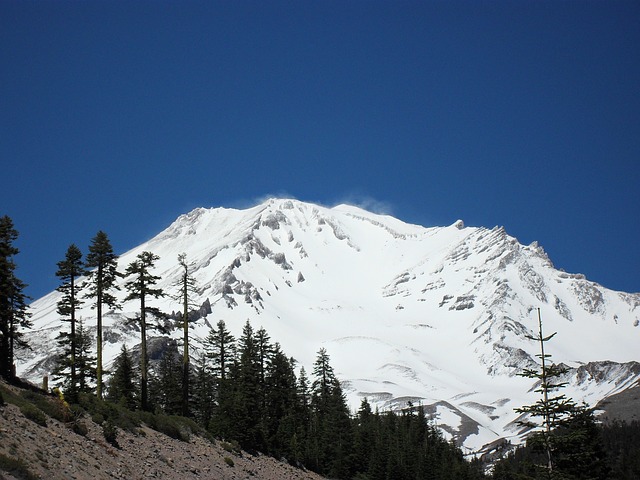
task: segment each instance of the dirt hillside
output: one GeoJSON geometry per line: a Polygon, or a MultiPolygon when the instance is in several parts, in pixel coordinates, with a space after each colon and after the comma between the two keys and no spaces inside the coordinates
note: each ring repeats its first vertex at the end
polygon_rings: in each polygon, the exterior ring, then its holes
{"type": "MultiPolygon", "coordinates": [[[[117,440],[120,448],[116,448],[106,442],[101,428],[88,417],[82,419],[87,428],[86,436],[76,434],[61,422],[49,417],[46,428],[25,417],[18,406],[8,403],[0,407],[0,455],[5,457],[5,467],[0,462],[0,480],[10,480],[22,478],[40,478],[48,480],[84,480],[117,479],[128,480],[157,478],[166,480],[211,479],[221,480],[242,479],[301,479],[318,480],[323,477],[298,469],[267,456],[230,452],[221,441],[213,443],[193,434],[188,442],[177,440],[142,425],[139,435],[118,429],[117,440]],[[7,457],[11,459],[19,459],[28,472],[9,471],[6,462],[7,457]]],[[[3,383],[3,387],[19,393],[18,389],[3,383]]]]}

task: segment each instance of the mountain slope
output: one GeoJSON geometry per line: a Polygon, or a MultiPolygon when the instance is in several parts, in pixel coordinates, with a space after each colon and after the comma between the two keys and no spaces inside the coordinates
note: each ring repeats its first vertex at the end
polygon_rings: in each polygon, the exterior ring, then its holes
{"type": "MultiPolygon", "coordinates": [[[[223,319],[236,336],[248,318],[256,328],[261,326],[309,371],[318,349],[325,346],[354,410],[364,396],[381,408],[398,408],[409,402],[428,404],[435,421],[472,451],[503,438],[517,438],[513,408],[537,400],[530,381],[514,375],[523,368],[535,364],[538,345],[527,337],[536,334],[537,308],[541,308],[546,332],[559,332],[549,347],[553,360],[571,366],[569,396],[593,404],[636,383],[640,377],[637,348],[639,336],[640,295],[610,291],[578,275],[558,271],[537,243],[523,246],[501,228],[465,227],[461,220],[448,227],[426,228],[345,205],[330,208],[284,199],[273,199],[247,210],[200,208],[181,216],[159,235],[121,256],[119,263],[120,272],[142,251],[149,250],[161,257],[155,273],[163,278],[160,286],[173,293],[181,271],[176,256],[185,251],[198,283],[198,302],[208,314],[191,324],[196,349],[216,321],[223,319]]],[[[54,292],[32,303],[34,330],[28,337],[35,349],[20,359],[19,374],[35,380],[50,372],[52,356],[43,355],[62,326],[55,312],[58,293],[54,292]]],[[[110,312],[105,319],[106,359],[113,359],[123,341],[132,346],[140,342],[136,332],[125,326],[125,318],[134,316],[138,304],[129,301],[119,312],[110,312]]],[[[80,313],[89,328],[95,328],[94,312],[86,304],[80,313]]],[[[167,311],[180,310],[178,302],[166,298],[153,304],[167,311]]]]}

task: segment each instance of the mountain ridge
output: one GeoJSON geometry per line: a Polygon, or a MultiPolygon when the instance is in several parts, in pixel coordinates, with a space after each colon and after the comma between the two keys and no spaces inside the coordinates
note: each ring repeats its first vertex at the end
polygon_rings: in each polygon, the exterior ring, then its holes
{"type": "MultiPolygon", "coordinates": [[[[345,204],[330,208],[288,199],[272,199],[248,209],[198,208],[180,216],[158,235],[119,257],[120,272],[141,252],[149,249],[161,257],[156,271],[168,291],[180,273],[176,255],[186,252],[198,284],[198,304],[208,302],[211,312],[191,324],[196,352],[209,327],[223,318],[235,335],[247,319],[262,327],[307,369],[320,346],[328,350],[354,411],[363,396],[381,408],[398,408],[410,401],[432,406],[433,418],[470,451],[504,438],[518,440],[521,432],[515,426],[513,408],[535,401],[530,382],[515,375],[520,369],[536,365],[537,344],[526,337],[535,335],[534,310],[541,308],[546,330],[559,332],[550,347],[554,361],[569,365],[570,395],[594,404],[633,385],[640,377],[635,346],[639,336],[640,294],[611,291],[579,275],[558,271],[539,244],[522,245],[502,228],[467,227],[460,219],[447,227],[422,227],[345,204]]],[[[31,304],[35,328],[30,339],[44,346],[62,327],[55,313],[56,291],[31,304]]],[[[105,317],[106,359],[116,356],[121,341],[133,347],[138,341],[136,335],[125,327],[125,317],[134,313],[136,304],[125,304],[122,312],[111,312],[105,317]]],[[[25,354],[18,373],[35,380],[45,374],[52,361],[25,354]]],[[[92,328],[92,310],[85,304],[80,313],[92,328]]],[[[167,312],[177,307],[167,298],[157,305],[167,312]]]]}

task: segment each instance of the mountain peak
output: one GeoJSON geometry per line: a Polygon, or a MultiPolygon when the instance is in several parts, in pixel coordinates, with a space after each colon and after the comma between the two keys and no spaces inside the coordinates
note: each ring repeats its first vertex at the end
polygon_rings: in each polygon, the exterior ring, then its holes
{"type": "MultiPolygon", "coordinates": [[[[555,361],[574,367],[593,363],[597,382],[581,374],[570,378],[570,394],[593,405],[638,377],[638,370],[631,367],[639,359],[637,352],[640,295],[615,293],[581,277],[556,270],[537,242],[525,247],[501,228],[466,227],[460,219],[448,227],[422,227],[346,204],[329,208],[292,199],[271,198],[249,209],[197,208],[181,216],[159,235],[121,256],[118,267],[122,272],[138,253],[149,250],[160,256],[156,273],[163,278],[159,286],[171,295],[180,272],[176,256],[186,253],[197,282],[201,315],[192,325],[194,352],[198,352],[211,327],[223,318],[234,335],[238,335],[247,319],[268,331],[272,339],[309,371],[319,347],[327,348],[353,409],[357,408],[363,396],[382,409],[401,407],[409,400],[431,406],[439,418],[477,425],[476,434],[457,432],[458,440],[473,450],[512,433],[513,409],[533,400],[528,383],[514,374],[537,363],[538,345],[529,339],[537,325],[532,312],[541,307],[546,330],[559,332],[550,349],[555,361]]],[[[63,327],[54,309],[59,293],[53,293],[32,304],[33,332],[27,334],[35,350],[23,353],[18,373],[35,380],[50,372],[47,346],[63,327]]],[[[133,349],[138,343],[137,333],[126,328],[123,319],[137,311],[137,304],[125,301],[122,312],[105,316],[105,359],[115,358],[123,342],[133,349]]],[[[92,329],[96,313],[86,304],[79,314],[92,329]]],[[[169,296],[156,305],[168,313],[179,308],[169,296]]]]}

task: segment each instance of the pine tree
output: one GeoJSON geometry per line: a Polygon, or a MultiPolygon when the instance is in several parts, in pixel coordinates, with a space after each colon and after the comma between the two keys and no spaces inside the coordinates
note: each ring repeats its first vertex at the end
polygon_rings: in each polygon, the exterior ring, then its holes
{"type": "Polygon", "coordinates": [[[125,287],[130,293],[125,297],[125,301],[137,299],[140,300],[140,310],[138,318],[137,318],[141,334],[141,349],[140,366],[141,388],[141,408],[148,411],[148,374],[147,341],[147,329],[149,325],[147,322],[147,313],[155,314],[157,317],[161,315],[158,309],[147,306],[147,301],[148,297],[157,298],[164,296],[163,290],[159,288],[154,288],[160,278],[151,274],[150,271],[154,266],[159,257],[149,251],[145,251],[138,255],[136,260],[129,264],[124,275],[133,278],[126,283],[125,287]]]}
{"type": "Polygon", "coordinates": [[[264,328],[262,327],[255,333],[255,340],[258,356],[258,367],[259,383],[262,395],[263,407],[265,402],[264,393],[268,366],[271,356],[274,352],[274,348],[270,342],[270,337],[264,328]]]}
{"type": "Polygon", "coordinates": [[[539,369],[526,369],[519,375],[539,381],[539,387],[534,391],[541,395],[540,399],[533,404],[524,406],[514,411],[527,415],[529,419],[519,423],[534,430],[527,440],[527,444],[535,451],[544,452],[545,462],[541,469],[543,479],[594,478],[606,478],[606,461],[598,453],[596,429],[592,428],[595,424],[591,410],[584,406],[579,406],[570,398],[557,392],[567,384],[558,379],[567,372],[567,368],[549,363],[551,356],[545,352],[545,343],[552,339],[557,333],[544,337],[540,309],[538,309],[538,337],[530,337],[539,342],[541,353],[536,356],[542,361],[539,369]],[[592,476],[596,471],[604,476],[592,476]],[[600,462],[594,461],[600,457],[600,462]],[[580,465],[576,459],[581,459],[580,465]],[[540,417],[538,422],[533,420],[540,417]],[[568,463],[567,458],[571,459],[568,463]]]}
{"type": "Polygon", "coordinates": [[[315,378],[312,384],[312,428],[310,433],[312,461],[318,468],[322,467],[321,473],[340,478],[347,477],[351,467],[348,459],[352,446],[351,425],[348,408],[340,385],[330,364],[329,356],[323,347],[317,354],[313,372],[315,378]]]}
{"type": "Polygon", "coordinates": [[[280,345],[276,343],[272,350],[265,374],[263,417],[264,427],[270,453],[277,458],[293,458],[291,439],[296,433],[296,408],[297,398],[296,391],[297,383],[294,370],[295,366],[293,361],[287,358],[281,349],[280,345]]]}
{"type": "Polygon", "coordinates": [[[241,336],[238,341],[238,360],[237,371],[234,381],[234,401],[236,405],[234,420],[237,429],[236,434],[239,441],[243,448],[252,451],[264,451],[265,444],[261,421],[263,413],[260,390],[260,354],[253,329],[247,319],[241,336]]]}
{"type": "Polygon", "coordinates": [[[217,329],[213,327],[205,340],[205,346],[206,356],[209,361],[215,389],[215,403],[208,428],[215,435],[230,438],[234,435],[235,428],[232,421],[236,406],[233,396],[234,390],[231,376],[236,357],[235,337],[227,330],[224,320],[220,320],[217,324],[217,329]]]}
{"type": "Polygon", "coordinates": [[[107,399],[115,403],[118,403],[131,410],[137,409],[138,401],[138,390],[137,386],[138,382],[136,369],[134,365],[132,357],[124,343],[121,348],[121,352],[115,360],[113,367],[113,373],[109,381],[109,386],[107,399]]]}
{"type": "Polygon", "coordinates": [[[181,383],[182,371],[182,365],[180,356],[175,348],[164,352],[157,367],[157,371],[149,376],[149,407],[153,406],[155,410],[159,410],[168,415],[178,415],[181,413],[182,395],[181,383]]]}
{"type": "Polygon", "coordinates": [[[220,320],[217,324],[217,329],[213,327],[205,340],[205,348],[207,353],[207,357],[211,360],[213,374],[219,379],[223,381],[227,379],[231,366],[235,357],[235,339],[226,327],[224,320],[220,320]]]}
{"type": "Polygon", "coordinates": [[[85,330],[82,320],[78,318],[76,328],[76,356],[75,360],[76,366],[76,372],[78,384],[78,392],[90,393],[94,390],[92,386],[97,379],[96,357],[92,356],[92,338],[88,331],[85,330]]]}
{"type": "Polygon", "coordinates": [[[76,279],[86,273],[82,259],[82,254],[77,245],[73,244],[68,247],[64,260],[58,262],[58,270],[56,274],[63,282],[57,289],[62,295],[57,305],[57,313],[62,317],[62,321],[69,323],[70,332],[61,332],[58,338],[62,351],[56,373],[60,378],[65,378],[65,398],[71,402],[77,401],[78,385],[76,358],[78,351],[78,344],[76,330],[76,312],[82,302],[79,296],[79,285],[76,279]]]}
{"type": "Polygon", "coordinates": [[[119,288],[114,283],[120,275],[117,271],[117,259],[106,233],[99,231],[91,242],[85,264],[86,269],[93,269],[89,275],[89,284],[90,288],[87,297],[95,299],[94,307],[97,311],[97,340],[96,344],[97,358],[96,374],[97,378],[97,386],[96,395],[102,400],[103,379],[102,381],[103,369],[102,355],[103,351],[102,312],[103,304],[113,308],[118,308],[117,300],[110,290],[119,288]]]}
{"type": "Polygon", "coordinates": [[[215,379],[208,364],[206,354],[203,353],[195,359],[192,394],[192,412],[197,422],[205,428],[208,428],[213,415],[214,405],[216,394],[215,379]]]}
{"type": "Polygon", "coordinates": [[[14,354],[16,347],[24,348],[29,346],[22,339],[21,328],[30,328],[31,324],[27,310],[27,297],[23,292],[27,285],[15,276],[16,265],[13,258],[20,252],[13,244],[18,237],[18,233],[13,224],[11,218],[6,215],[0,218],[0,375],[9,381],[14,379],[15,374],[14,363],[14,354]]]}
{"type": "Polygon", "coordinates": [[[189,318],[189,308],[192,304],[190,301],[190,294],[195,290],[195,280],[189,270],[191,266],[187,263],[186,254],[183,253],[178,256],[178,261],[183,270],[180,283],[180,294],[179,294],[183,309],[182,317],[183,337],[182,379],[182,416],[189,416],[189,386],[190,368],[189,345],[189,334],[188,330],[189,318]]]}

